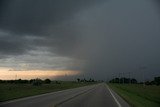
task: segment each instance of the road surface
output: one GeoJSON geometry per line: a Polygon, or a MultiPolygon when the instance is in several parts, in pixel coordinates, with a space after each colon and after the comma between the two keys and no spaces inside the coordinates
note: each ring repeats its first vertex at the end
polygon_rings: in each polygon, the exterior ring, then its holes
{"type": "Polygon", "coordinates": [[[101,84],[94,85],[77,88],[60,91],[51,93],[43,94],[41,95],[24,98],[10,101],[6,102],[0,103],[0,107],[129,107],[129,105],[120,97],[108,87],[105,83],[101,83],[101,84]]]}

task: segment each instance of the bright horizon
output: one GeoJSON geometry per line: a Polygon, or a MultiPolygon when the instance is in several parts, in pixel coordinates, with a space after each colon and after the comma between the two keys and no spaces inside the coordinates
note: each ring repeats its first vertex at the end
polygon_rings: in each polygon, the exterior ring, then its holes
{"type": "Polygon", "coordinates": [[[13,71],[8,68],[0,68],[0,80],[10,80],[21,79],[25,79],[30,80],[28,79],[33,79],[37,78],[44,79],[48,78],[53,80],[58,78],[58,77],[73,76],[79,74],[79,72],[77,71],[61,70],[37,70],[21,71],[13,71]]]}

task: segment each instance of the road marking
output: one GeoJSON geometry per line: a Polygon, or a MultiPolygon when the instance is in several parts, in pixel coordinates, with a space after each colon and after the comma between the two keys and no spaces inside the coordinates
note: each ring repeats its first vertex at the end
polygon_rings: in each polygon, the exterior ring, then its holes
{"type": "Polygon", "coordinates": [[[88,92],[92,91],[92,90],[96,88],[94,87],[92,88],[91,88],[81,92],[81,93],[75,95],[60,102],[54,105],[54,107],[57,107],[62,104],[75,98],[88,92]]]}
{"type": "Polygon", "coordinates": [[[119,107],[123,107],[121,105],[112,92],[108,86],[109,85],[106,85],[110,93],[114,99],[118,106],[119,107]]]}

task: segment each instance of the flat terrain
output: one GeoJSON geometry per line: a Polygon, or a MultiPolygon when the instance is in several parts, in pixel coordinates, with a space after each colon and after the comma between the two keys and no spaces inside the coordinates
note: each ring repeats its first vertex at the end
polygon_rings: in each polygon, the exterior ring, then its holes
{"type": "Polygon", "coordinates": [[[66,89],[79,87],[93,84],[95,83],[84,83],[70,82],[60,81],[62,82],[47,84],[43,84],[40,86],[34,86],[31,84],[0,84],[0,102],[9,100],[19,98],[30,96],[36,95],[44,93],[52,92],[66,89]]]}
{"type": "Polygon", "coordinates": [[[130,84],[109,84],[110,87],[122,97],[132,106],[137,107],[160,107],[160,86],[154,86],[156,85],[149,86],[145,86],[145,87],[141,84],[134,84],[136,85],[130,84]]]}
{"type": "Polygon", "coordinates": [[[127,103],[117,95],[111,90],[109,88],[105,83],[101,83],[101,84],[86,86],[78,88],[70,89],[46,94],[35,96],[19,99],[6,102],[2,102],[0,105],[0,107],[107,107],[129,107],[127,103]]]}

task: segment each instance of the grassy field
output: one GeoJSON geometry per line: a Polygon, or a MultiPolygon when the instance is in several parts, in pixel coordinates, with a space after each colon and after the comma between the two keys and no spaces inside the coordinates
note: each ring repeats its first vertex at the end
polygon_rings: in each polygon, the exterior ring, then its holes
{"type": "Polygon", "coordinates": [[[133,84],[135,85],[131,84],[130,85],[128,84],[109,84],[109,85],[111,88],[112,89],[128,102],[132,107],[160,107],[160,86],[147,86],[143,87],[143,85],[139,84],[133,84]]]}
{"type": "Polygon", "coordinates": [[[40,94],[44,93],[57,91],[66,89],[79,87],[92,84],[94,83],[85,83],[69,82],[61,82],[58,84],[53,83],[49,84],[43,84],[40,86],[34,86],[31,84],[0,84],[0,102],[13,99],[18,98],[29,96],[37,95],[40,94]]]}

